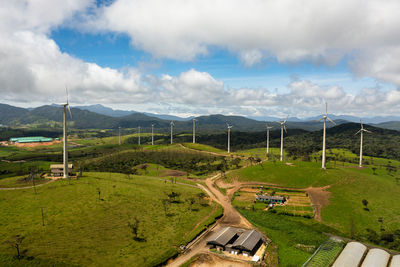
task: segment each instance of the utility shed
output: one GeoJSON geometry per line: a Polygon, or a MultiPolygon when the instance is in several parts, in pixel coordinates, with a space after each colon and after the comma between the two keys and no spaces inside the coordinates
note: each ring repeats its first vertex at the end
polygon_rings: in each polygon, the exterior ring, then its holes
{"type": "Polygon", "coordinates": [[[358,267],[367,249],[368,248],[364,245],[358,242],[349,242],[343,250],[332,266],[333,267],[358,267]]]}
{"type": "Polygon", "coordinates": [[[384,250],[375,248],[371,249],[370,249],[363,262],[361,266],[362,267],[386,267],[390,258],[390,254],[384,250]]]}
{"type": "Polygon", "coordinates": [[[228,227],[224,227],[219,230],[210,237],[207,241],[207,246],[211,248],[215,248],[218,250],[225,250],[225,246],[229,243],[232,243],[238,237],[236,228],[228,227]]]}
{"type": "Polygon", "coordinates": [[[391,262],[389,266],[390,267],[400,267],[400,255],[394,255],[392,258],[391,262]]]}
{"type": "Polygon", "coordinates": [[[261,233],[260,233],[255,230],[245,230],[239,237],[232,245],[232,249],[242,253],[245,256],[253,256],[256,252],[257,250],[263,242],[262,236],[261,233]]]}
{"type": "MultiPolygon", "coordinates": [[[[62,164],[52,164],[51,166],[50,164],[51,174],[54,177],[62,177],[64,173],[64,165],[62,164]]],[[[68,174],[71,175],[72,175],[73,169],[73,164],[68,164],[68,174]]]]}

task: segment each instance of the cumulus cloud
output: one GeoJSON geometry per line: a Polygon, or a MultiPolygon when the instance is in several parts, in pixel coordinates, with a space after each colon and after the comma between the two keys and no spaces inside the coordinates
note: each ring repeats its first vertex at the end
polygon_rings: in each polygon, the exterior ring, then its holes
{"type": "Polygon", "coordinates": [[[128,34],[131,38],[133,45],[150,53],[154,56],[182,60],[193,60],[196,56],[207,54],[213,45],[235,52],[247,67],[261,62],[263,58],[274,57],[281,63],[289,63],[310,60],[318,64],[334,65],[345,57],[350,59],[355,72],[361,75],[368,75],[400,85],[397,59],[399,54],[400,37],[399,33],[400,17],[398,13],[400,2],[396,0],[381,1],[377,0],[341,0],[337,1],[319,0],[274,0],[270,1],[258,0],[243,1],[239,0],[190,0],[186,1],[176,0],[117,0],[110,5],[103,8],[85,25],[93,30],[121,32],[128,34]]]}
{"type": "MultiPolygon", "coordinates": [[[[335,85],[321,85],[309,80],[294,79],[288,84],[286,93],[280,93],[269,88],[232,88],[208,73],[190,69],[175,76],[165,74],[160,76],[148,75],[135,68],[112,69],[87,62],[61,51],[57,44],[49,37],[51,30],[81,14],[87,15],[87,8],[93,8],[93,2],[88,0],[64,1],[53,0],[27,1],[17,0],[7,2],[7,6],[0,7],[0,90],[3,101],[18,102],[64,103],[65,99],[64,86],[69,86],[71,103],[126,105],[141,107],[143,111],[157,111],[161,113],[196,114],[217,113],[251,115],[283,115],[288,113],[302,117],[320,113],[325,101],[329,102],[330,110],[335,113],[368,114],[394,114],[400,107],[400,91],[375,88],[365,88],[354,94],[347,93],[345,88],[335,85]]],[[[140,1],[117,0],[113,3],[94,12],[85,26],[93,30],[124,32],[131,36],[133,44],[159,57],[187,60],[209,53],[209,46],[220,46],[236,53],[247,67],[260,63],[264,58],[274,56],[278,61],[287,63],[310,59],[318,63],[333,64],[349,53],[353,70],[360,75],[368,75],[400,85],[400,66],[396,59],[400,57],[398,29],[399,17],[396,12],[397,2],[388,0],[380,4],[374,1],[331,1],[327,10],[325,1],[269,1],[253,0],[245,2],[237,0],[197,1],[158,1],[154,0],[140,1]]]]}

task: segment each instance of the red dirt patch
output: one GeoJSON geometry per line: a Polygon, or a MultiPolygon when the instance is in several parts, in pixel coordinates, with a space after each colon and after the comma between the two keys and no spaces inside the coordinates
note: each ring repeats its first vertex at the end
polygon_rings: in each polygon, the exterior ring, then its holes
{"type": "Polygon", "coordinates": [[[305,190],[308,194],[315,209],[315,219],[319,221],[322,221],[321,215],[321,211],[323,207],[328,205],[329,203],[329,199],[331,195],[331,192],[325,190],[329,188],[331,186],[327,186],[323,187],[317,188],[310,187],[305,190]]]}
{"type": "Polygon", "coordinates": [[[48,146],[58,143],[62,142],[58,140],[53,140],[55,141],[48,142],[44,142],[28,143],[15,143],[14,145],[18,147],[33,147],[44,146],[48,146]]]}

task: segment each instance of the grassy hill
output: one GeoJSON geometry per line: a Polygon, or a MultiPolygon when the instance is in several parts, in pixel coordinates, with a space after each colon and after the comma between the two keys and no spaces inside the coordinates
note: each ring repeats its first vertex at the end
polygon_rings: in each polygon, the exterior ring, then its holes
{"type": "Polygon", "coordinates": [[[3,243],[17,234],[25,237],[21,245],[21,251],[26,249],[25,258],[20,264],[24,266],[34,266],[52,264],[87,266],[109,266],[113,265],[126,266],[154,266],[174,255],[181,244],[185,244],[203,229],[204,225],[211,223],[222,211],[215,206],[207,205],[208,201],[197,195],[202,191],[190,186],[169,183],[153,178],[141,176],[129,176],[112,173],[87,173],[85,177],[78,180],[66,181],[59,181],[37,188],[38,193],[34,194],[33,189],[6,191],[0,191],[0,211],[3,215],[0,219],[0,248],[2,252],[0,258],[0,266],[15,266],[19,262],[11,257],[16,251],[3,243]],[[172,190],[180,195],[174,203],[169,203],[165,213],[162,202],[172,190]],[[134,235],[129,225],[134,223],[138,219],[138,237],[134,235]],[[41,207],[43,207],[45,226],[42,226],[41,207]],[[196,227],[196,223],[206,217],[209,218],[196,227]],[[191,198],[196,202],[192,206],[186,201],[191,198]],[[25,260],[30,256],[32,260],[25,260]]]}

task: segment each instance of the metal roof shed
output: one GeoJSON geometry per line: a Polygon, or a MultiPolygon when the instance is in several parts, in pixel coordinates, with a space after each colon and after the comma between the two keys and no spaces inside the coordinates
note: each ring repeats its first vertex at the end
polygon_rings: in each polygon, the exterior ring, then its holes
{"type": "Polygon", "coordinates": [[[226,228],[222,228],[215,233],[207,240],[207,244],[210,244],[224,247],[233,239],[237,237],[237,231],[235,228],[229,227],[224,227],[226,228]]]}
{"type": "Polygon", "coordinates": [[[375,248],[372,249],[371,248],[366,256],[366,257],[361,266],[362,267],[386,267],[390,258],[390,254],[384,250],[375,248]]]}
{"type": "Polygon", "coordinates": [[[390,267],[400,267],[400,255],[394,255],[392,258],[391,262],[389,266],[390,267]]]}
{"type": "Polygon", "coordinates": [[[247,230],[241,234],[237,240],[233,243],[232,247],[241,250],[245,250],[251,252],[259,245],[262,240],[262,235],[258,232],[255,230],[247,230]]]}
{"type": "Polygon", "coordinates": [[[358,242],[349,242],[343,250],[332,266],[333,267],[358,267],[363,256],[367,249],[368,248],[364,245],[358,242]]]}

